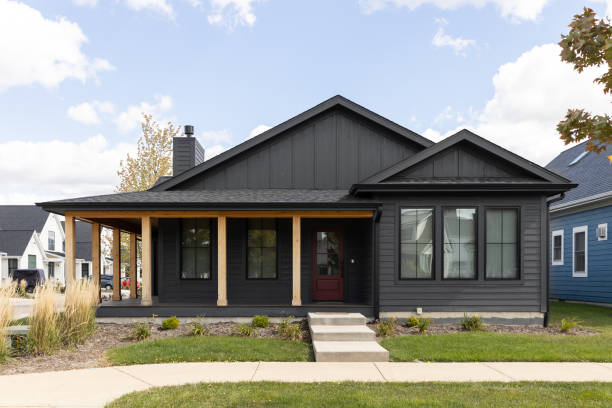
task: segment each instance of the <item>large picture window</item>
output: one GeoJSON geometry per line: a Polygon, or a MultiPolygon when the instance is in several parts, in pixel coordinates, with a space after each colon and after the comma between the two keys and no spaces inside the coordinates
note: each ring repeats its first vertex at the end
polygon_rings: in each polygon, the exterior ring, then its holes
{"type": "Polygon", "coordinates": [[[202,218],[197,218],[193,219],[183,219],[181,229],[181,279],[211,279],[211,236],[210,219],[202,218]]]}
{"type": "Polygon", "coordinates": [[[519,279],[519,264],[518,260],[519,256],[518,233],[518,209],[514,208],[497,208],[486,210],[486,248],[485,252],[486,264],[485,277],[488,279],[519,279]]]}
{"type": "Polygon", "coordinates": [[[247,278],[252,279],[275,279],[277,275],[276,225],[276,220],[272,218],[266,218],[262,219],[248,219],[247,278]]]}
{"type": "Polygon", "coordinates": [[[588,277],[588,247],[587,236],[588,226],[573,227],[573,270],[572,277],[588,277]]]}
{"type": "Polygon", "coordinates": [[[443,279],[476,279],[476,228],[477,212],[476,208],[444,208],[443,213],[443,279]]]}
{"type": "Polygon", "coordinates": [[[434,214],[432,209],[418,209],[402,208],[400,211],[401,222],[400,227],[400,279],[433,279],[433,220],[434,214]]]}

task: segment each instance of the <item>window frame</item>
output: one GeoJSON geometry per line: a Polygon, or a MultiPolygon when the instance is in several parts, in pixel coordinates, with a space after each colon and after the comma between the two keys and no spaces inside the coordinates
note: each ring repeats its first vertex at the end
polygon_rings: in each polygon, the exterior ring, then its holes
{"type": "Polygon", "coordinates": [[[411,206],[399,205],[398,209],[397,246],[398,251],[397,254],[397,280],[402,281],[435,281],[436,279],[437,236],[436,231],[436,206],[411,206]],[[431,210],[432,214],[432,264],[431,277],[427,278],[402,278],[401,261],[402,254],[401,249],[402,244],[401,235],[401,222],[402,210],[406,209],[420,210],[431,210]]]}
{"type": "MultiPolygon", "coordinates": [[[[279,279],[279,262],[278,239],[278,220],[275,218],[264,218],[267,219],[274,219],[275,243],[275,277],[249,277],[249,234],[249,220],[253,219],[257,219],[261,220],[262,218],[255,217],[255,218],[246,218],[245,235],[245,278],[246,280],[259,281],[271,281],[279,279]]],[[[267,247],[258,247],[261,248],[269,248],[267,247]]]]}
{"type": "Polygon", "coordinates": [[[81,264],[81,278],[85,278],[85,277],[89,278],[90,274],[89,262],[84,262],[82,263],[81,264]],[[83,275],[84,269],[88,270],[87,271],[87,276],[83,275]]]}
{"type": "Polygon", "coordinates": [[[47,274],[48,278],[54,278],[55,276],[55,263],[53,262],[48,262],[47,267],[47,274]]]}
{"type": "Polygon", "coordinates": [[[459,205],[457,206],[441,206],[441,234],[442,234],[440,242],[441,246],[440,250],[441,252],[441,259],[440,270],[441,280],[446,281],[456,281],[463,282],[478,281],[480,276],[479,265],[479,229],[480,205],[459,205]],[[472,278],[445,278],[444,273],[444,261],[445,257],[444,246],[445,245],[444,238],[444,214],[445,210],[449,210],[452,209],[475,209],[474,228],[475,239],[474,242],[475,276],[472,278]]]}
{"type": "MultiPolygon", "coordinates": [[[[179,279],[183,281],[208,281],[213,279],[213,232],[212,219],[207,217],[195,218],[180,218],[179,233],[178,251],[179,255],[179,266],[178,271],[179,279]],[[183,224],[185,219],[192,219],[196,220],[201,219],[207,219],[209,222],[209,238],[210,242],[208,248],[210,252],[209,261],[210,265],[209,274],[209,278],[200,278],[196,277],[190,278],[186,278],[182,276],[183,258],[183,247],[182,243],[183,239],[183,224]]],[[[190,248],[199,248],[197,247],[187,247],[190,248]]],[[[205,246],[200,248],[206,248],[205,246]]]]}
{"type": "Polygon", "coordinates": [[[584,277],[588,277],[588,225],[581,225],[583,226],[574,227],[572,231],[572,277],[578,277],[582,278],[584,277]],[[575,268],[576,266],[576,253],[575,246],[576,242],[575,238],[577,233],[584,233],[584,246],[585,268],[584,272],[576,272],[575,268]]]}
{"type": "Polygon", "coordinates": [[[8,272],[7,270],[8,276],[8,277],[12,278],[11,268],[12,269],[13,271],[13,272],[19,269],[19,258],[14,257],[12,258],[7,258],[7,266],[8,272]],[[15,265],[15,268],[12,268],[11,267],[11,261],[14,261],[15,265]]]}
{"type": "Polygon", "coordinates": [[[552,231],[551,236],[551,265],[554,266],[563,266],[564,264],[564,229],[560,229],[558,230],[552,231]],[[557,235],[561,237],[561,255],[560,259],[556,260],[555,261],[554,254],[554,239],[557,235]]]}
{"type": "Polygon", "coordinates": [[[483,240],[484,262],[484,270],[483,272],[484,280],[489,281],[522,281],[522,269],[521,256],[522,252],[521,243],[522,242],[521,237],[521,208],[518,206],[484,206],[484,223],[483,240]],[[517,215],[516,224],[516,264],[518,269],[516,278],[487,278],[487,271],[487,214],[488,210],[515,210],[517,215]]]}
{"type": "Polygon", "coordinates": [[[56,247],[55,242],[55,231],[48,231],[47,233],[48,243],[47,241],[49,251],[55,251],[56,247]],[[53,243],[53,245],[50,244],[53,243]]]}
{"type": "Polygon", "coordinates": [[[36,255],[28,254],[28,268],[26,269],[37,269],[37,257],[36,255]],[[30,267],[31,261],[32,258],[34,261],[34,267],[30,267]]]}

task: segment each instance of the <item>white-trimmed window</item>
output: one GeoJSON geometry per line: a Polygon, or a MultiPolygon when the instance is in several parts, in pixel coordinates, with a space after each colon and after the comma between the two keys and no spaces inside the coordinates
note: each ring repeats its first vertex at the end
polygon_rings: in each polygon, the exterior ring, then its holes
{"type": "Polygon", "coordinates": [[[588,277],[588,226],[573,227],[573,260],[572,277],[588,277]]]}
{"type": "Polygon", "coordinates": [[[564,265],[564,230],[556,230],[552,232],[551,249],[552,265],[564,265]]]}

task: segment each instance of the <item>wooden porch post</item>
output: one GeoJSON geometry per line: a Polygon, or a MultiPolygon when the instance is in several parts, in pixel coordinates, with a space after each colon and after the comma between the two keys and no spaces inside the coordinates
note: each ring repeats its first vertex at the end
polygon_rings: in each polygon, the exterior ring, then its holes
{"type": "Polygon", "coordinates": [[[93,281],[98,286],[99,300],[101,302],[101,271],[100,258],[101,260],[100,251],[100,224],[96,222],[92,223],[92,269],[93,281]]]}
{"type": "Polygon", "coordinates": [[[293,269],[292,274],[293,286],[292,306],[301,306],[301,216],[293,216],[293,226],[292,230],[293,238],[293,246],[292,250],[293,262],[293,269]]]}
{"type": "Polygon", "coordinates": [[[122,299],[121,292],[121,247],[120,230],[117,228],[113,228],[112,256],[113,260],[113,291],[112,300],[119,301],[122,299]]]}
{"type": "Polygon", "coordinates": [[[129,267],[130,273],[130,299],[137,299],[137,249],[136,234],[132,232],[129,235],[129,243],[130,263],[129,267]]]}
{"type": "Polygon", "coordinates": [[[152,241],[151,220],[151,216],[142,216],[141,221],[142,239],[141,243],[142,247],[142,257],[141,264],[142,262],[141,305],[146,306],[152,306],[152,241]]]}
{"type": "Polygon", "coordinates": [[[226,256],[226,216],[220,216],[217,218],[218,222],[218,257],[217,261],[218,269],[218,295],[217,306],[227,306],[227,285],[226,256]]]}
{"type": "Polygon", "coordinates": [[[73,216],[65,216],[65,275],[66,287],[72,284],[76,278],[76,248],[75,225],[75,220],[73,216]]]}

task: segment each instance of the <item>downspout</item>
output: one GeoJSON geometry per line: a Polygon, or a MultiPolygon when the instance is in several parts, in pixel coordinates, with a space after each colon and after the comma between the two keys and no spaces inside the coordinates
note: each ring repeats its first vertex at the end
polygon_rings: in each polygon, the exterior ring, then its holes
{"type": "Polygon", "coordinates": [[[561,193],[559,196],[549,200],[547,200],[546,223],[547,223],[547,236],[545,240],[547,249],[546,252],[546,300],[547,304],[545,313],[544,318],[543,326],[547,328],[549,324],[550,302],[550,254],[551,246],[549,240],[551,234],[550,225],[550,204],[563,200],[565,197],[565,193],[561,193]]]}

